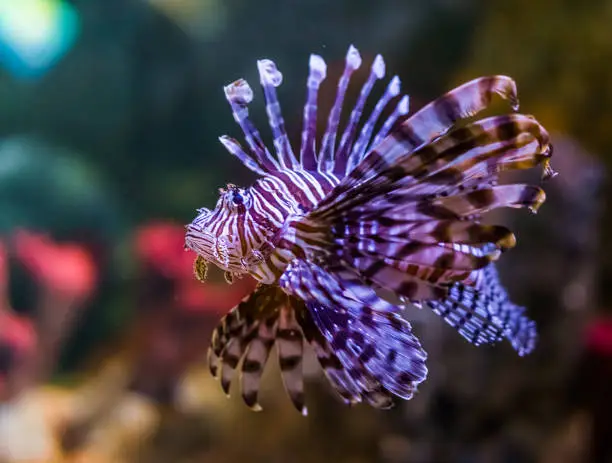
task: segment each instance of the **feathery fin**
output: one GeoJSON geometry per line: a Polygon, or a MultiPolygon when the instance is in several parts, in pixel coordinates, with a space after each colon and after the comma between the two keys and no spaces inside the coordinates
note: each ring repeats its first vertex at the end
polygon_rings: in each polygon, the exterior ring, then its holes
{"type": "Polygon", "coordinates": [[[360,389],[370,393],[387,391],[405,399],[411,399],[418,384],[424,380],[427,374],[425,362],[427,356],[416,337],[412,334],[410,324],[395,311],[389,310],[379,311],[360,301],[346,285],[346,282],[319,266],[302,260],[293,260],[278,281],[284,291],[305,302],[309,314],[318,328],[329,343],[340,362],[360,389]]]}
{"type": "Polygon", "coordinates": [[[446,297],[440,300],[425,302],[436,314],[440,315],[466,339],[473,344],[494,343],[505,337],[520,356],[528,355],[535,347],[537,340],[537,333],[534,322],[525,316],[525,308],[512,303],[500,282],[497,271],[492,264],[478,272],[476,287],[471,287],[458,283],[454,284],[446,297]]]}

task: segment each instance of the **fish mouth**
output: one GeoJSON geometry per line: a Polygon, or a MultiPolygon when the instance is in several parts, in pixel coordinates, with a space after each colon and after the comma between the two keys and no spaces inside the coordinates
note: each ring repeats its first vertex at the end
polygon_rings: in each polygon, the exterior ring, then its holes
{"type": "Polygon", "coordinates": [[[233,249],[232,240],[224,235],[217,236],[211,233],[208,230],[188,225],[185,239],[185,245],[186,249],[190,249],[195,252],[206,260],[215,264],[224,269],[229,270],[231,266],[230,259],[233,249]]]}

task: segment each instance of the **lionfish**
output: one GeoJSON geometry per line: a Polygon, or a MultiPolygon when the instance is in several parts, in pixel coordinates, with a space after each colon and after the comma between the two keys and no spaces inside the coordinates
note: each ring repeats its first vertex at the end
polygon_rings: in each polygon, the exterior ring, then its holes
{"type": "Polygon", "coordinates": [[[197,217],[186,228],[186,247],[198,253],[194,266],[196,278],[204,280],[209,261],[224,270],[228,282],[247,273],[259,281],[256,289],[222,319],[214,331],[208,355],[209,367],[227,395],[236,370],[240,369],[241,393],[246,404],[257,411],[260,380],[273,345],[277,348],[283,384],[294,406],[305,415],[303,367],[304,344],[309,343],[332,386],[346,404],[367,403],[376,408],[390,408],[397,397],[410,400],[427,374],[426,353],[401,313],[407,304],[429,307],[471,343],[481,345],[508,339],[520,356],[533,350],[537,336],[534,323],[525,316],[525,309],[511,303],[492,263],[515,244],[514,234],[505,227],[481,223],[484,213],[502,207],[537,209],[546,199],[541,187],[517,183],[498,184],[500,172],[543,166],[543,179],[555,175],[549,163],[552,152],[548,133],[533,117],[519,114],[515,81],[503,75],[478,78],[453,89],[409,117],[409,96],[400,96],[400,78],[393,76],[365,123],[360,123],[369,92],[386,74],[384,58],[376,56],[338,142],[338,129],[344,99],[352,75],[363,61],[356,48],[350,46],[320,146],[317,141],[317,93],[327,73],[324,59],[311,54],[299,156],[295,153],[288,138],[276,91],[283,78],[273,61],[265,59],[257,63],[274,145],[274,154],[266,146],[249,117],[248,106],[254,95],[246,80],[240,79],[223,88],[235,120],[243,131],[249,151],[228,135],[219,138],[226,149],[259,177],[248,189],[229,184],[222,189],[215,209],[199,208],[197,217]],[[495,93],[510,103],[512,112],[473,121],[465,120],[489,106],[495,93]]]}

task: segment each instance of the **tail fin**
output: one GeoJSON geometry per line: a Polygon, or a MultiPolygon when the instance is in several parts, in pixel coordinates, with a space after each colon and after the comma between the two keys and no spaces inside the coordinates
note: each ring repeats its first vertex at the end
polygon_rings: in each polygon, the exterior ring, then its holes
{"type": "Polygon", "coordinates": [[[456,329],[465,339],[476,345],[497,342],[503,338],[507,339],[520,356],[528,355],[535,348],[537,337],[535,322],[525,316],[525,308],[518,306],[510,301],[507,294],[500,281],[497,271],[492,264],[478,272],[475,288],[460,283],[456,283],[452,285],[447,296],[439,300],[425,302],[437,314],[443,317],[446,322],[456,329]]]}

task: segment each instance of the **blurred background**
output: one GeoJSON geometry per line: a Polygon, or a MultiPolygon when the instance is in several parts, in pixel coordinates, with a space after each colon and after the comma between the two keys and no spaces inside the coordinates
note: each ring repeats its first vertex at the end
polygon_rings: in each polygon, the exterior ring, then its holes
{"type": "MultiPolygon", "coordinates": [[[[472,0],[334,0],[0,0],[0,462],[174,463],[191,462],[612,462],[612,244],[612,203],[606,173],[612,164],[612,1],[530,0],[491,2],[472,0]],[[461,82],[486,74],[508,74],[517,80],[523,113],[535,114],[552,135],[555,148],[554,167],[561,174],[546,186],[549,199],[536,217],[520,210],[497,218],[515,229],[520,245],[502,259],[500,271],[514,301],[527,306],[542,335],[536,352],[519,359],[508,345],[473,348],[428,310],[407,312],[430,355],[430,375],[416,398],[384,413],[361,406],[348,410],[336,400],[313,361],[307,368],[309,417],[305,420],[291,406],[272,361],[264,376],[261,414],[249,411],[236,393],[228,400],[208,373],[204,358],[212,328],[223,314],[254,287],[249,279],[227,285],[215,271],[204,286],[192,278],[193,255],[183,251],[183,224],[190,222],[197,207],[214,205],[218,187],[230,182],[248,185],[254,177],[217,143],[219,134],[239,135],[221,87],[241,76],[256,84],[256,59],[274,58],[285,78],[279,92],[291,138],[299,140],[309,52],[321,54],[328,61],[331,81],[341,73],[346,48],[353,42],[367,63],[379,52],[386,57],[388,74],[400,74],[414,110],[461,82]]],[[[253,117],[261,126],[266,115],[258,92],[253,117]]],[[[328,82],[321,99],[332,99],[335,83],[328,82]]]]}

